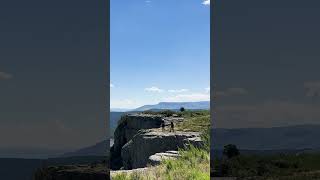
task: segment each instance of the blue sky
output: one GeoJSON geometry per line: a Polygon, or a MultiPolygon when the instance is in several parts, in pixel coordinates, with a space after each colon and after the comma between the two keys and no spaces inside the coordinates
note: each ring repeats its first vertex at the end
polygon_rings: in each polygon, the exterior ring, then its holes
{"type": "Polygon", "coordinates": [[[209,6],[210,2],[206,0],[127,0],[123,1],[111,0],[111,86],[111,108],[135,108],[142,105],[149,104],[153,104],[164,101],[176,102],[181,101],[194,101],[209,100],[210,74],[210,10],[209,6]]]}

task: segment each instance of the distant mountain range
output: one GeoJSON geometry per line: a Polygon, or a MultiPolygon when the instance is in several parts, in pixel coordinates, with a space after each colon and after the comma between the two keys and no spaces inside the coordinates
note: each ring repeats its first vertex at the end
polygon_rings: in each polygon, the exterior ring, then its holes
{"type": "Polygon", "coordinates": [[[210,101],[201,101],[197,102],[161,102],[157,104],[153,105],[145,105],[141,107],[135,109],[132,111],[143,111],[155,109],[164,110],[164,109],[173,110],[177,110],[183,107],[186,109],[197,110],[206,109],[210,109],[210,101]]]}
{"type": "Polygon", "coordinates": [[[42,148],[0,148],[0,158],[14,158],[37,159],[44,159],[57,157],[63,153],[64,152],[68,151],[68,149],[61,150],[57,150],[42,148]]]}
{"type": "Polygon", "coordinates": [[[110,142],[106,140],[101,142],[95,144],[95,145],[87,147],[77,150],[76,151],[63,154],[61,157],[71,157],[88,156],[104,156],[108,155],[109,151],[108,152],[107,144],[110,142]]]}
{"type": "Polygon", "coordinates": [[[229,129],[213,129],[212,132],[211,138],[213,146],[210,148],[219,149],[223,149],[223,146],[227,144],[235,144],[239,149],[254,150],[278,150],[285,149],[289,150],[302,149],[320,149],[320,141],[316,138],[320,136],[320,125],[298,125],[294,126],[281,127],[263,128],[251,128],[229,129]]]}

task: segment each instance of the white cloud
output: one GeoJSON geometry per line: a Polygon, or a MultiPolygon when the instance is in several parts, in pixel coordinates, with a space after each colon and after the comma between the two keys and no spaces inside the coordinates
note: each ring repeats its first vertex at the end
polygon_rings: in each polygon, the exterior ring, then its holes
{"type": "Polygon", "coordinates": [[[187,89],[171,89],[173,90],[168,90],[168,92],[173,93],[180,93],[190,91],[187,89]]]}
{"type": "Polygon", "coordinates": [[[204,5],[210,5],[210,0],[205,0],[201,3],[204,5]]]}
{"type": "Polygon", "coordinates": [[[114,84],[110,83],[110,87],[113,88],[114,86],[114,84]]]}
{"type": "Polygon", "coordinates": [[[4,72],[0,72],[0,80],[7,80],[12,78],[13,77],[12,74],[11,74],[4,72]]]}
{"type": "Polygon", "coordinates": [[[151,0],[146,0],[145,3],[151,3],[151,0]]]}
{"type": "Polygon", "coordinates": [[[145,91],[152,92],[156,92],[160,93],[164,91],[164,90],[154,86],[153,87],[147,88],[145,88],[145,91]]]}
{"type": "Polygon", "coordinates": [[[169,102],[185,102],[190,101],[188,102],[203,101],[209,101],[210,99],[210,94],[204,93],[193,93],[191,94],[178,94],[178,95],[165,98],[164,97],[164,101],[169,102]]]}
{"type": "Polygon", "coordinates": [[[209,93],[210,91],[210,87],[206,87],[208,88],[205,88],[206,93],[209,93]]]}
{"type": "Polygon", "coordinates": [[[130,99],[122,99],[120,100],[111,100],[110,103],[111,108],[129,108],[127,109],[135,108],[141,105],[139,104],[134,100],[130,99]]]}

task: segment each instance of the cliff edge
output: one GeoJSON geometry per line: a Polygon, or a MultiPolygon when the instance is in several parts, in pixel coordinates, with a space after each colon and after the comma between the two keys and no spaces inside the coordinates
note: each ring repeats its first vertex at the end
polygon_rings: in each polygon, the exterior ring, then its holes
{"type": "Polygon", "coordinates": [[[200,132],[189,132],[179,131],[169,132],[169,125],[172,121],[175,125],[184,121],[184,119],[180,117],[170,116],[169,117],[159,114],[150,114],[138,113],[136,114],[124,115],[119,122],[114,135],[114,144],[111,148],[110,155],[111,169],[115,170],[124,169],[133,169],[146,167],[150,164],[154,164],[150,160],[150,156],[151,156],[157,153],[163,153],[167,151],[176,151],[180,148],[183,148],[191,144],[197,147],[201,147],[203,143],[200,137],[200,132]],[[165,123],[165,130],[162,130],[161,125],[165,123]]]}

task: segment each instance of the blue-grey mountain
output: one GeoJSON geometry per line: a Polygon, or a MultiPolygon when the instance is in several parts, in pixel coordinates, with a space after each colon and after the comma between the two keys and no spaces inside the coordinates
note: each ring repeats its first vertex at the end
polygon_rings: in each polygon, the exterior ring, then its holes
{"type": "Polygon", "coordinates": [[[135,111],[144,111],[149,110],[156,109],[165,110],[163,109],[173,110],[177,110],[183,107],[186,109],[193,110],[197,110],[206,109],[204,110],[210,109],[210,101],[201,101],[197,102],[161,102],[157,104],[153,105],[145,105],[134,110],[135,111]]]}

